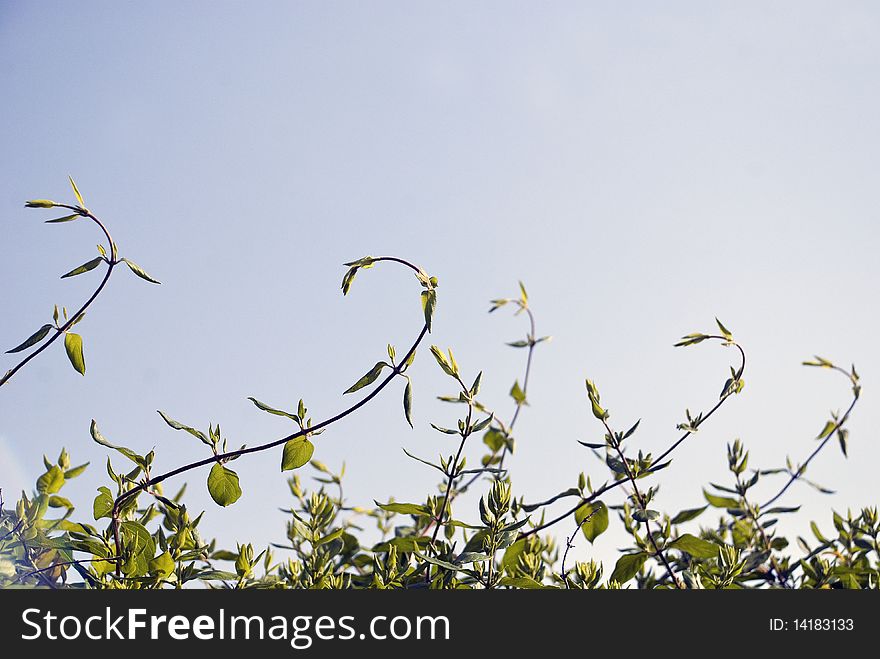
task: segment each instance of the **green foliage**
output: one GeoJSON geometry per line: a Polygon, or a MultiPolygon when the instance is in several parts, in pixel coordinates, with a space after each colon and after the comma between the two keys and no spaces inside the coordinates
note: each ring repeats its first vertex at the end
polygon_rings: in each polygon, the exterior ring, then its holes
{"type": "MultiPolygon", "coordinates": [[[[862,390],[858,373],[820,357],[803,363],[845,375],[851,385],[852,404],[826,420],[805,461],[769,469],[750,467],[749,453],[738,439],[726,446],[730,483],[706,483],[703,504],[667,515],[658,494],[659,472],[671,466],[673,454],[723,405],[744,390],[745,353],[728,328],[716,319],[718,333],[690,333],[675,345],[683,347],[710,342],[736,350],[739,363],[731,366],[721,389],[710,387],[711,408],[693,414],[688,408],[669,447],[656,457],[634,446],[639,421],[616,431],[594,380],[586,379],[587,402],[602,440],[579,442],[602,460],[602,469],[578,473],[572,484],[561,470],[559,491],[530,504],[515,489],[505,458],[515,450],[514,430],[521,412],[526,411],[533,352],[551,337],[538,337],[528,294],[520,281],[516,297],[491,300],[490,313],[506,306],[529,321],[526,336],[506,343],[526,356],[522,376],[509,388],[508,417],[481,398],[484,373],[434,345],[429,350],[451,389],[438,397],[460,412],[430,425],[439,433],[440,456],[431,461],[404,449],[417,468],[439,473],[439,483],[411,501],[357,506],[343,496],[344,463],[337,473],[315,458],[317,437],[398,379],[404,378],[403,413],[409,427],[428,427],[413,415],[415,384],[407,372],[426,333],[432,331],[437,301],[437,279],[402,258],[369,256],[348,263],[341,290],[347,295],[358,272],[390,261],[413,271],[420,285],[422,331],[400,361],[395,347],[387,345],[388,361],[379,361],[344,393],[370,392],[341,412],[315,423],[301,398],[292,412],[249,398],[259,410],[297,424],[292,434],[247,448],[230,449],[218,423],[201,430],[158,412],[166,425],[196,439],[209,450],[206,457],[159,475],[152,472],[155,454],[110,443],[92,420],[90,437],[126,464],[119,472],[107,457],[105,478],[82,519],[74,502],[60,493],[69,481],[82,475],[88,465],[73,466],[65,449],[53,463],[47,458],[32,490],[7,509],[0,489],[0,587],[127,589],[179,588],[199,583],[218,588],[381,589],[824,588],[880,588],[880,522],[875,506],[831,516],[831,528],[811,522],[812,538],[786,538],[777,530],[780,517],[800,511],[787,497],[796,483],[831,492],[806,478],[807,469],[831,440],[847,455],[849,435],[846,425],[862,390]],[[202,513],[192,518],[184,500],[185,486],[169,497],[162,488],[178,475],[208,467],[207,488],[213,502],[225,508],[242,498],[241,481],[228,464],[255,451],[281,450],[281,471],[291,470],[285,540],[257,551],[252,542],[225,549],[201,536],[202,513]],[[630,538],[610,572],[595,559],[574,560],[583,535],[591,553],[609,527],[611,509],[630,538]],[[473,487],[481,490],[474,510],[463,509],[459,497],[473,487]],[[561,523],[570,527],[563,546],[555,539],[561,523]],[[315,486],[305,487],[302,475],[309,466],[315,486]],[[714,513],[711,523],[699,525],[707,509],[714,513]]],[[[107,241],[97,257],[64,275],[77,277],[106,263],[105,278],[89,302],[73,314],[55,306],[52,319],[9,352],[33,351],[1,379],[2,383],[62,334],[71,365],[85,374],[81,336],[70,332],[120,261],[146,282],[159,283],[130,260],[118,257],[116,244],[91,212],[71,178],[76,206],[38,199],[26,203],[29,208],[67,208],[73,213],[48,222],[61,224],[83,217],[97,223],[107,241]]]]}

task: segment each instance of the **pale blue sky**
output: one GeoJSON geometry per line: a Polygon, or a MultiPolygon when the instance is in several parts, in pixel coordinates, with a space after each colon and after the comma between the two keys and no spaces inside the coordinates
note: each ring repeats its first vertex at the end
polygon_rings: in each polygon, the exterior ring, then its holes
{"type": "MultiPolygon", "coordinates": [[[[483,369],[485,398],[503,411],[525,355],[502,345],[526,332],[520,320],[486,313],[489,298],[515,293],[517,278],[527,283],[541,332],[556,338],[537,352],[528,408],[521,417],[513,473],[516,490],[532,502],[574,485],[581,469],[601,483],[605,468],[575,442],[601,437],[584,395],[583,378],[594,378],[617,425],[644,419],[633,444],[658,453],[675,439],[683,413],[712,406],[734,355],[715,346],[672,349],[681,333],[710,329],[718,314],[750,353],[746,389],[682,448],[662,477],[658,506],[670,512],[702,503],[701,485],[726,480],[725,444],[740,436],[751,450],[753,466],[770,467],[808,454],[830,408],[846,406],[849,393],[845,380],[798,365],[813,353],[860,366],[866,390],[851,425],[850,460],[831,446],[808,475],[839,491],[833,498],[796,486],[785,501],[806,506],[789,530],[805,533],[811,517],[827,528],[831,510],[877,503],[878,415],[873,383],[879,372],[876,159],[880,145],[879,8],[870,2],[236,3],[5,2],[0,3],[1,280],[0,344],[11,348],[44,322],[55,303],[75,306],[95,287],[98,273],[62,281],[57,276],[92,257],[98,234],[86,224],[43,225],[44,213],[21,208],[28,197],[70,198],[65,178],[72,173],[93,210],[108,223],[123,252],[164,282],[155,288],[120,270],[83,323],[88,375],[73,372],[58,344],[15,377],[0,394],[0,484],[8,495],[38,476],[41,452],[56,456],[62,445],[94,467],[68,488],[87,518],[106,454],[89,440],[89,419],[96,418],[109,439],[145,451],[156,446],[158,470],[204,456],[201,443],[166,428],[155,409],[196,426],[219,421],[233,445],[261,443],[291,430],[282,420],[257,412],[246,396],[289,407],[302,395],[318,419],[347,405],[340,393],[382,356],[388,340],[403,348],[420,328],[417,282],[405,271],[383,266],[360,275],[348,300],[340,295],[341,263],[368,254],[394,254],[417,262],[441,280],[433,343],[452,346],[468,377],[483,369]]],[[[349,501],[422,498],[435,476],[403,456],[401,446],[428,458],[453,448],[427,424],[453,425],[453,410],[432,399],[449,388],[425,349],[415,365],[415,432],[402,420],[400,386],[322,436],[315,456],[333,467],[347,459],[349,501]]],[[[202,529],[226,543],[282,541],[288,493],[278,451],[237,461],[245,495],[223,512],[206,496],[203,473],[189,474],[191,508],[208,510],[202,529]]],[[[612,559],[624,540],[615,521],[593,550],[578,542],[577,556],[612,559]]]]}

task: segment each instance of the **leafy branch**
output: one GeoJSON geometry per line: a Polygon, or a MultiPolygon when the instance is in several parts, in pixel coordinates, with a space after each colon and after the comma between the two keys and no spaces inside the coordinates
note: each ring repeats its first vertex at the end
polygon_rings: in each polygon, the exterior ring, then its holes
{"type": "MultiPolygon", "coordinates": [[[[686,440],[700,428],[732,395],[741,392],[744,385],[743,375],[746,367],[746,356],[743,349],[724,328],[721,335],[696,333],[684,337],[674,346],[679,347],[694,345],[707,340],[720,341],[723,346],[732,346],[738,350],[741,360],[738,369],[731,368],[731,376],[725,383],[718,401],[706,412],[690,418],[692,422],[681,428],[686,431],[662,453],[640,474],[643,478],[666,467],[669,463],[664,461],[686,440]]],[[[584,506],[593,502],[607,492],[626,483],[626,480],[614,480],[603,485],[584,496],[580,496],[578,503],[563,513],[520,534],[520,539],[534,535],[567,519],[584,506]]],[[[579,489],[569,490],[540,503],[522,506],[524,510],[531,511],[565,497],[579,494],[579,489]]],[[[593,445],[581,442],[591,448],[602,448],[602,444],[593,445]]]]}
{"type": "MultiPolygon", "coordinates": [[[[436,300],[437,279],[429,276],[420,268],[407,261],[394,257],[366,257],[344,265],[349,267],[342,284],[343,293],[347,294],[358,271],[384,261],[396,262],[413,270],[424,289],[422,296],[425,324],[400,364],[390,365],[391,373],[365,397],[336,415],[312,425],[310,419],[304,420],[305,409],[300,400],[300,415],[293,415],[272,409],[252,399],[257,406],[271,413],[288,416],[300,424],[300,430],[284,437],[255,446],[228,451],[218,429],[209,428],[209,435],[174,421],[160,412],[167,423],[176,429],[190,433],[212,448],[213,456],[190,463],[156,476],[150,476],[144,465],[149,466],[149,462],[125,448],[111,445],[96,433],[96,424],[92,422],[93,438],[97,441],[128,455],[147,475],[140,482],[132,483],[113,500],[110,512],[117,555],[122,555],[122,542],[120,534],[121,511],[142,492],[173,477],[201,467],[212,465],[208,481],[209,492],[219,505],[230,505],[241,495],[237,474],[222,465],[244,455],[268,450],[285,444],[285,452],[281,469],[304,465],[311,455],[309,438],[316,435],[325,428],[350,415],[371,401],[411,364],[417,348],[431,327],[436,300]],[[308,452],[308,457],[301,459],[308,452]]],[[[379,378],[382,368],[375,368],[345,393],[358,390],[379,378]]]]}
{"type": "Polygon", "coordinates": [[[4,385],[23,367],[63,335],[67,355],[74,369],[83,376],[86,370],[81,335],[68,331],[83,319],[85,313],[102,291],[108,282],[115,266],[123,261],[139,277],[151,283],[160,284],[139,266],[131,260],[118,256],[117,246],[103,222],[85,207],[85,203],[73,179],[69,177],[70,184],[79,205],[64,204],[45,199],[27,201],[25,207],[42,209],[63,208],[74,212],[68,215],[45,221],[50,224],[65,223],[86,217],[99,227],[107,241],[107,246],[98,244],[98,256],[66,273],[61,278],[69,278],[91,271],[103,263],[107,268],[97,288],[80,308],[72,314],[68,314],[67,309],[55,306],[52,323],[45,324],[19,345],[6,352],[10,354],[22,352],[35,346],[39,346],[0,378],[0,386],[4,385]]]}

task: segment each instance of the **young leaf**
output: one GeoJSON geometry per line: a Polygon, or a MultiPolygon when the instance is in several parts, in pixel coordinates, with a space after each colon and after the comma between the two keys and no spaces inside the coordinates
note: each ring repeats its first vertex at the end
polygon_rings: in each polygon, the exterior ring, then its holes
{"type": "Polygon", "coordinates": [[[672,524],[681,524],[694,519],[704,512],[709,506],[704,506],[700,508],[681,510],[671,521],[672,524]]]}
{"type": "Polygon", "coordinates": [[[372,369],[347,390],[343,394],[347,394],[355,392],[373,383],[380,375],[382,371],[388,364],[384,362],[378,362],[372,369]]]}
{"type": "Polygon", "coordinates": [[[710,494],[704,490],[703,493],[705,498],[710,505],[717,508],[739,508],[739,502],[734,498],[718,496],[710,494]]]}
{"type": "Polygon", "coordinates": [[[99,256],[61,276],[61,278],[67,278],[79,275],[92,270],[98,266],[104,259],[99,256]]]}
{"type": "Polygon", "coordinates": [[[80,335],[73,333],[66,333],[64,342],[66,351],[69,359],[74,369],[82,375],[85,375],[86,370],[83,353],[82,338],[80,335]]]}
{"type": "Polygon", "coordinates": [[[114,500],[109,488],[102,486],[98,488],[99,492],[93,503],[93,514],[95,521],[105,517],[111,517],[114,500]]]}
{"type": "Polygon", "coordinates": [[[274,415],[286,417],[297,422],[301,420],[301,416],[289,413],[272,407],[252,397],[247,398],[259,409],[274,415]]]}
{"type": "Polygon", "coordinates": [[[210,472],[207,481],[207,485],[210,496],[218,505],[226,507],[234,503],[240,498],[242,491],[240,487],[238,475],[233,471],[225,467],[219,463],[215,463],[210,472]]]}
{"type": "Polygon", "coordinates": [[[167,425],[176,430],[183,430],[196,437],[205,444],[209,446],[213,446],[213,442],[202,432],[191,427],[181,424],[168,416],[160,410],[156,410],[160,415],[167,425]]]}
{"type": "Polygon", "coordinates": [[[733,336],[731,332],[722,324],[720,320],[716,317],[715,319],[720,331],[725,338],[729,341],[733,341],[733,336]]]}
{"type": "Polygon", "coordinates": [[[432,329],[432,320],[436,304],[436,291],[432,290],[426,290],[421,292],[421,300],[426,324],[428,328],[428,332],[430,333],[432,329]]]}
{"type": "Polygon", "coordinates": [[[609,522],[608,510],[605,504],[600,501],[585,504],[576,510],[575,515],[575,522],[579,524],[582,531],[587,540],[591,543],[608,528],[609,522]]]}
{"type": "Polygon", "coordinates": [[[98,428],[96,421],[92,418],[90,426],[90,433],[94,441],[99,444],[117,451],[136,464],[143,462],[143,458],[130,449],[122,446],[118,446],[111,443],[102,435],[98,428]]]}
{"type": "Polygon", "coordinates": [[[447,375],[454,376],[454,372],[445,354],[435,345],[431,345],[430,351],[441,368],[447,375]]]}
{"type": "Polygon", "coordinates": [[[80,193],[76,184],[70,175],[68,178],[76,198],[78,202],[81,207],[85,207],[82,195],[80,193]]]}
{"type": "Polygon", "coordinates": [[[50,208],[54,207],[58,205],[54,201],[43,199],[39,199],[35,200],[30,200],[25,203],[25,207],[30,208],[50,208]]]}
{"type": "Polygon", "coordinates": [[[289,441],[284,445],[281,469],[283,471],[296,469],[303,466],[309,462],[314,452],[314,445],[307,439],[300,437],[289,441]]]}
{"type": "Polygon", "coordinates": [[[689,534],[683,534],[668,545],[669,548],[678,549],[689,554],[695,558],[700,559],[710,559],[715,558],[718,554],[720,547],[716,544],[689,534]]]}
{"type": "Polygon", "coordinates": [[[510,391],[510,395],[518,405],[522,405],[526,404],[526,396],[519,383],[518,380],[516,380],[510,391]]]}
{"type": "Polygon", "coordinates": [[[151,283],[158,284],[162,283],[152,277],[147,273],[139,266],[137,264],[126,258],[122,258],[121,260],[126,263],[126,264],[133,273],[139,277],[151,283]]]}
{"type": "Polygon", "coordinates": [[[45,223],[60,223],[69,222],[77,219],[82,216],[79,214],[73,214],[54,219],[45,221],[45,223]]]}
{"type": "Polygon", "coordinates": [[[409,503],[400,503],[394,502],[386,504],[382,504],[375,502],[378,507],[386,511],[400,514],[413,515],[419,515],[426,516],[430,514],[425,506],[409,503]]]}
{"type": "Polygon", "coordinates": [[[20,345],[8,351],[7,354],[16,353],[24,350],[38,343],[43,340],[52,328],[51,324],[44,325],[20,345]]]}
{"type": "Polygon", "coordinates": [[[406,420],[412,429],[413,428],[412,415],[412,392],[411,381],[407,380],[407,382],[404,393],[403,402],[404,409],[406,420]]]}
{"type": "Polygon", "coordinates": [[[819,434],[816,439],[823,439],[827,437],[832,433],[835,428],[837,424],[834,421],[828,420],[819,434]]]}
{"type": "Polygon", "coordinates": [[[643,552],[632,554],[625,554],[619,558],[611,575],[610,580],[623,584],[633,578],[641,569],[648,557],[647,553],[643,552]]]}
{"type": "Polygon", "coordinates": [[[64,484],[65,480],[62,470],[56,465],[52,465],[48,471],[38,478],[36,483],[37,491],[41,494],[53,494],[59,490],[64,484]]]}

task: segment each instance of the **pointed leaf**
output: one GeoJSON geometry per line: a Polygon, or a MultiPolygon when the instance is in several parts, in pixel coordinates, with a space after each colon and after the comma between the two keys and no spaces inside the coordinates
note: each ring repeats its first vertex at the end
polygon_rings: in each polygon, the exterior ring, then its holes
{"type": "Polygon", "coordinates": [[[72,188],[75,196],[78,202],[81,207],[85,207],[84,201],[82,196],[76,184],[70,175],[69,177],[69,181],[72,188]]]}
{"type": "Polygon", "coordinates": [[[94,441],[99,444],[117,451],[136,464],[139,464],[143,462],[143,458],[130,449],[122,446],[118,446],[111,443],[102,435],[98,428],[96,421],[92,418],[90,426],[90,433],[94,441]]]}
{"type": "Polygon", "coordinates": [[[704,512],[709,506],[705,506],[700,508],[682,510],[671,521],[672,524],[681,524],[694,519],[704,512]]]}
{"type": "Polygon", "coordinates": [[[671,548],[678,549],[685,552],[698,559],[711,559],[716,557],[719,553],[720,547],[716,544],[689,534],[684,534],[667,545],[671,548]]]}
{"type": "Polygon", "coordinates": [[[99,256],[61,276],[61,278],[67,278],[79,275],[92,270],[98,266],[104,259],[99,256]]]}
{"type": "Polygon", "coordinates": [[[20,345],[8,351],[7,354],[16,353],[24,350],[38,343],[44,339],[52,328],[51,324],[44,325],[20,345]]]}
{"type": "Polygon", "coordinates": [[[69,359],[74,369],[82,375],[85,375],[86,368],[83,354],[82,337],[74,333],[66,333],[64,342],[66,351],[69,359]]]}
{"type": "Polygon", "coordinates": [[[389,365],[384,362],[378,362],[374,367],[361,378],[357,382],[343,393],[347,394],[355,392],[371,384],[380,376],[383,369],[389,365]]]}
{"type": "Polygon", "coordinates": [[[183,430],[196,437],[202,441],[205,444],[209,446],[213,446],[212,442],[203,432],[182,424],[169,417],[163,412],[160,410],[157,411],[165,422],[171,427],[176,430],[183,430]]]}
{"type": "Polygon", "coordinates": [[[79,213],[75,214],[69,215],[45,221],[45,223],[60,223],[69,222],[77,219],[82,216],[79,213]]]}
{"type": "Polygon", "coordinates": [[[403,403],[406,420],[412,429],[413,428],[412,415],[412,388],[411,383],[408,379],[404,392],[403,403]]]}
{"type": "Polygon", "coordinates": [[[724,497],[710,494],[704,490],[703,493],[705,498],[710,505],[717,508],[739,508],[739,502],[735,499],[728,497],[724,497]]]}
{"type": "Polygon", "coordinates": [[[126,263],[126,264],[133,273],[139,277],[151,283],[157,284],[161,284],[161,282],[152,277],[142,269],[142,268],[132,261],[126,258],[122,258],[121,260],[126,263]]]}
{"type": "Polygon", "coordinates": [[[411,503],[399,503],[395,502],[384,504],[382,504],[375,502],[378,507],[389,512],[408,515],[417,515],[426,516],[430,514],[425,506],[411,503]]]}
{"type": "Polygon", "coordinates": [[[274,408],[252,397],[247,398],[259,409],[274,415],[286,417],[292,420],[297,421],[301,420],[299,416],[285,411],[274,408]]]}
{"type": "Polygon", "coordinates": [[[427,290],[421,292],[421,300],[426,324],[430,333],[432,329],[432,320],[436,304],[436,291],[432,290],[427,290]]]}
{"type": "Polygon", "coordinates": [[[635,554],[625,554],[619,558],[611,575],[610,580],[616,581],[622,585],[632,579],[641,569],[648,557],[647,553],[640,552],[635,554]]]}

